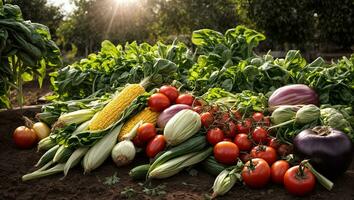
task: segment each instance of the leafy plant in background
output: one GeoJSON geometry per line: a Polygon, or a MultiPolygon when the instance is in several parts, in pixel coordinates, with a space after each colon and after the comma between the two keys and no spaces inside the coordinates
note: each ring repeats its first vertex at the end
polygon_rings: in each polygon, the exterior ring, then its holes
{"type": "Polygon", "coordinates": [[[18,105],[23,106],[23,88],[23,82],[32,81],[36,76],[40,87],[46,74],[47,67],[61,66],[60,51],[56,45],[51,39],[51,36],[47,27],[41,24],[24,21],[20,8],[15,5],[7,4],[3,5],[1,0],[0,5],[0,64],[0,101],[1,107],[11,108],[10,95],[11,89],[15,89],[17,92],[18,105]]]}
{"type": "Polygon", "coordinates": [[[230,78],[223,79],[223,74],[233,71],[232,66],[236,66],[241,62],[245,60],[250,59],[256,56],[253,51],[260,41],[265,40],[265,36],[255,30],[249,29],[243,26],[237,26],[236,28],[226,31],[225,35],[213,30],[205,29],[194,31],[192,35],[192,43],[197,46],[197,53],[199,56],[197,62],[189,71],[188,83],[192,89],[201,94],[205,93],[209,87],[221,87],[232,92],[234,84],[230,78]]]}
{"type": "MultiPolygon", "coordinates": [[[[127,83],[137,83],[141,81],[156,64],[163,64],[159,60],[164,59],[166,64],[176,64],[178,73],[171,78],[184,80],[188,74],[188,70],[193,63],[193,55],[185,44],[175,42],[170,45],[159,43],[152,46],[146,43],[138,44],[136,42],[128,43],[124,46],[120,45],[116,46],[109,41],[102,41],[101,49],[97,54],[93,53],[87,57],[60,70],[51,74],[51,79],[55,94],[52,98],[69,99],[79,99],[84,98],[93,94],[100,95],[115,92],[118,87],[122,87],[127,83]]],[[[155,77],[163,82],[171,82],[169,75],[165,77],[161,76],[155,77]]]]}

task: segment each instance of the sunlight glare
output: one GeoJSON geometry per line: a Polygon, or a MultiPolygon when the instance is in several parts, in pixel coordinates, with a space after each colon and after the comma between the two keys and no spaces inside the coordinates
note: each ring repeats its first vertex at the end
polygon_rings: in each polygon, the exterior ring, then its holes
{"type": "Polygon", "coordinates": [[[112,1],[116,1],[117,4],[122,5],[135,4],[140,0],[114,0],[112,1]]]}

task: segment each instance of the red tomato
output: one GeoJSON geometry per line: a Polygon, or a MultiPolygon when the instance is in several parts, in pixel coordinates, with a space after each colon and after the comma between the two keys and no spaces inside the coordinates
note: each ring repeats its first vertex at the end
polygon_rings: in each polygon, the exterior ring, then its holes
{"type": "Polygon", "coordinates": [[[241,113],[236,110],[232,110],[231,112],[232,112],[234,118],[238,120],[242,119],[242,117],[241,113]]]}
{"type": "Polygon", "coordinates": [[[215,128],[208,130],[207,135],[207,140],[211,145],[215,145],[220,142],[223,141],[224,137],[224,135],[223,131],[219,128],[215,128]]]}
{"type": "Polygon", "coordinates": [[[265,160],[270,165],[271,165],[277,160],[277,156],[276,151],[274,148],[262,145],[258,145],[252,149],[250,153],[253,159],[254,158],[261,158],[265,160]]]}
{"type": "Polygon", "coordinates": [[[269,127],[271,125],[271,121],[269,116],[266,117],[265,116],[263,122],[265,126],[269,127]]]}
{"type": "Polygon", "coordinates": [[[163,135],[156,135],[148,144],[146,147],[146,154],[149,158],[153,158],[160,152],[164,150],[166,145],[166,141],[163,135]]]}
{"type": "Polygon", "coordinates": [[[256,159],[252,159],[246,163],[241,173],[242,178],[246,185],[253,188],[261,188],[265,186],[268,182],[270,178],[270,168],[268,164],[265,160],[258,158],[254,158],[256,159]]]}
{"type": "Polygon", "coordinates": [[[271,178],[274,183],[283,184],[284,176],[286,172],[289,168],[290,166],[288,162],[284,160],[279,160],[275,162],[271,165],[271,178]]]}
{"type": "Polygon", "coordinates": [[[252,116],[253,120],[256,122],[261,122],[262,121],[264,116],[263,113],[259,112],[255,112],[252,116]]]}
{"type": "Polygon", "coordinates": [[[148,142],[156,136],[156,132],[157,132],[155,127],[154,124],[150,123],[144,123],[138,128],[137,132],[137,136],[140,142],[141,141],[142,143],[146,143],[148,142]]]}
{"type": "Polygon", "coordinates": [[[252,146],[252,141],[250,140],[249,139],[247,134],[241,133],[239,134],[237,134],[234,140],[234,143],[238,146],[241,151],[247,151],[251,150],[252,146]]]}
{"type": "Polygon", "coordinates": [[[264,128],[260,127],[256,127],[252,133],[252,137],[255,142],[258,143],[262,143],[266,142],[268,135],[267,131],[264,128]]]}
{"type": "Polygon", "coordinates": [[[249,133],[252,127],[252,120],[248,118],[244,120],[243,123],[238,123],[236,126],[237,131],[240,132],[245,133],[249,133]]]}
{"type": "Polygon", "coordinates": [[[215,113],[219,112],[219,107],[217,105],[213,105],[213,107],[212,105],[209,111],[211,114],[217,114],[215,113]]]}
{"type": "Polygon", "coordinates": [[[29,128],[25,126],[21,126],[17,128],[16,128],[12,136],[14,142],[16,146],[22,149],[25,149],[33,147],[37,142],[38,139],[37,136],[36,132],[32,129],[29,128]]]}
{"type": "Polygon", "coordinates": [[[225,112],[227,113],[222,113],[221,116],[221,122],[224,123],[225,121],[225,123],[229,121],[230,120],[230,116],[229,113],[225,112]]]}
{"type": "Polygon", "coordinates": [[[140,148],[144,147],[144,143],[141,141],[140,141],[138,136],[135,136],[132,141],[134,145],[135,146],[140,148]]]}
{"type": "Polygon", "coordinates": [[[152,95],[151,95],[148,100],[148,105],[153,111],[160,112],[167,108],[171,105],[171,103],[168,97],[165,95],[161,93],[156,93],[152,95]]]}
{"type": "Polygon", "coordinates": [[[300,167],[298,166],[294,166],[287,170],[284,176],[284,185],[288,192],[292,194],[297,196],[301,196],[305,195],[309,193],[314,189],[316,181],[314,175],[306,168],[303,169],[303,173],[300,172],[300,167]]]}
{"type": "Polygon", "coordinates": [[[199,114],[201,114],[203,111],[203,107],[201,106],[197,106],[193,107],[193,110],[199,114]]]}
{"type": "Polygon", "coordinates": [[[166,85],[162,86],[159,90],[159,92],[167,96],[171,102],[174,102],[177,98],[179,95],[179,91],[174,87],[169,85],[166,85]]]}
{"type": "Polygon", "coordinates": [[[275,138],[273,138],[268,141],[268,146],[269,146],[275,149],[279,149],[278,148],[280,144],[278,140],[275,138]]]}
{"type": "Polygon", "coordinates": [[[176,104],[184,104],[192,106],[194,99],[194,97],[190,94],[182,94],[178,96],[176,100],[176,104]]]}
{"type": "Polygon", "coordinates": [[[240,156],[239,156],[242,162],[244,163],[248,162],[251,158],[251,155],[248,153],[240,153],[240,156]]]}
{"type": "Polygon", "coordinates": [[[236,144],[233,143],[228,141],[224,141],[217,143],[214,147],[213,151],[215,159],[219,162],[225,164],[231,164],[235,163],[239,155],[239,150],[236,144]]]}
{"type": "Polygon", "coordinates": [[[201,124],[202,122],[203,126],[207,128],[213,123],[214,119],[211,113],[210,112],[206,112],[201,114],[200,113],[201,120],[201,124]]]}
{"type": "Polygon", "coordinates": [[[283,157],[288,155],[292,153],[293,153],[293,146],[291,145],[286,144],[282,144],[278,147],[277,152],[278,154],[283,157]]]}
{"type": "Polygon", "coordinates": [[[234,122],[230,121],[224,126],[224,132],[226,137],[233,138],[235,137],[236,133],[236,126],[234,122]]]}

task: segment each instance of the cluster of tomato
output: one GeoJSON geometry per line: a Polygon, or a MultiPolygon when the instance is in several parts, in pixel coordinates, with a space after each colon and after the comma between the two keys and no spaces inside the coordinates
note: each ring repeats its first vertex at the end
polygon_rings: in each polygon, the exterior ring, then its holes
{"type": "MultiPolygon", "coordinates": [[[[165,85],[159,88],[158,92],[151,95],[148,100],[148,105],[150,109],[156,112],[161,112],[173,104],[180,104],[193,105],[194,98],[191,94],[187,93],[183,94],[179,94],[179,91],[173,86],[165,85]]],[[[154,158],[157,154],[165,149],[166,145],[166,141],[163,134],[157,134],[157,130],[154,124],[150,123],[144,123],[139,127],[137,131],[137,135],[133,139],[134,145],[138,147],[145,148],[146,155],[150,158],[154,158]]]]}
{"type": "MultiPolygon", "coordinates": [[[[253,188],[263,188],[271,179],[273,183],[284,184],[287,190],[291,193],[297,195],[301,195],[305,194],[313,189],[313,187],[305,186],[305,190],[295,184],[301,181],[295,177],[299,167],[289,169],[290,165],[287,161],[278,159],[283,158],[292,152],[292,147],[287,144],[281,144],[274,138],[272,138],[268,130],[270,123],[270,118],[262,113],[258,112],[253,113],[251,117],[243,119],[242,115],[237,111],[221,111],[218,106],[205,106],[203,107],[196,107],[195,110],[200,113],[202,123],[206,130],[206,137],[208,141],[213,147],[213,153],[216,160],[220,163],[228,165],[235,164],[238,159],[242,160],[245,164],[244,168],[241,174],[245,184],[253,188]]],[[[307,182],[314,183],[314,178],[312,174],[312,177],[308,176],[307,182]]],[[[303,170],[303,173],[310,174],[309,170],[303,170]]]]}

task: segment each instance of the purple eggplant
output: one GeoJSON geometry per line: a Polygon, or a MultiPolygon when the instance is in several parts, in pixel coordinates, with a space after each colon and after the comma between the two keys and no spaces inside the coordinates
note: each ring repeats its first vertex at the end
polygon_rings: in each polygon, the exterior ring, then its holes
{"type": "Polygon", "coordinates": [[[333,179],[344,173],[348,168],[352,160],[353,154],[353,149],[351,141],[348,136],[344,133],[340,131],[327,126],[319,126],[312,129],[307,129],[302,131],[295,137],[293,141],[295,153],[302,159],[310,159],[310,163],[321,173],[328,178],[333,179]]]}
{"type": "Polygon", "coordinates": [[[306,85],[302,84],[292,84],[294,85],[290,85],[284,86],[279,88],[273,92],[269,99],[268,104],[271,109],[281,105],[302,105],[311,104],[318,105],[319,103],[319,98],[316,92],[311,88],[306,85]]]}

